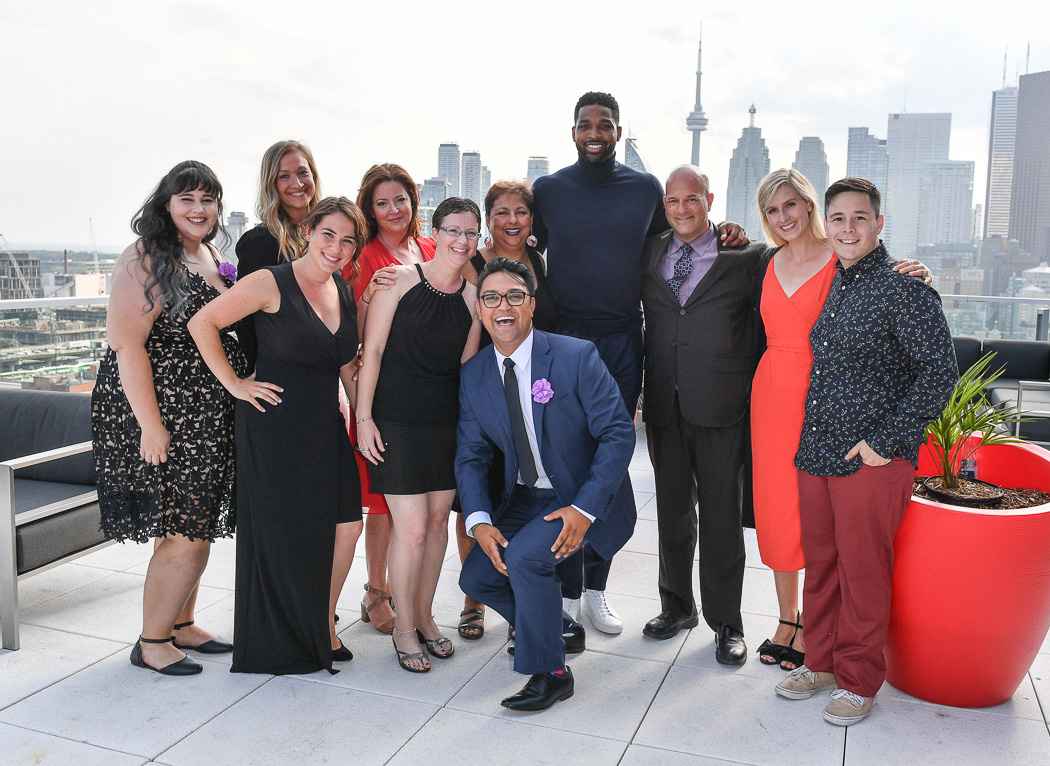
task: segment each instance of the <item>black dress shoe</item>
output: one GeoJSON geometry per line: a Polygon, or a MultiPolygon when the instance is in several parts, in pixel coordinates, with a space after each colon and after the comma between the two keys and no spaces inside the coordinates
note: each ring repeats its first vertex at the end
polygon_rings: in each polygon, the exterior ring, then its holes
{"type": "Polygon", "coordinates": [[[742,634],[727,624],[722,624],[716,632],[716,661],[724,665],[743,665],[747,658],[747,650],[742,634]]]}
{"type": "Polygon", "coordinates": [[[353,660],[353,655],[351,651],[343,645],[341,641],[338,648],[332,650],[333,661],[338,661],[343,662],[353,660]]]}
{"type": "Polygon", "coordinates": [[[564,674],[560,676],[545,672],[532,675],[521,691],[501,701],[501,705],[509,709],[520,711],[538,711],[548,709],[556,702],[567,699],[574,694],[574,682],[570,667],[566,666],[564,674]]]}
{"type": "MultiPolygon", "coordinates": [[[[574,622],[566,629],[564,629],[563,636],[565,643],[565,648],[566,654],[575,654],[582,653],[586,647],[586,632],[584,626],[578,622],[574,622]]],[[[508,654],[514,656],[514,644],[510,644],[507,649],[508,654]]]]}
{"type": "MultiPolygon", "coordinates": [[[[205,642],[197,646],[191,646],[179,644],[173,637],[172,642],[175,647],[183,651],[190,650],[205,654],[218,654],[229,653],[233,651],[233,644],[220,638],[216,638],[205,642]]],[[[174,624],[174,629],[177,630],[193,625],[194,621],[174,624]]]]}
{"type": "Polygon", "coordinates": [[[669,639],[675,636],[683,629],[696,627],[698,623],[698,615],[682,616],[670,611],[663,611],[656,617],[647,622],[642,631],[644,635],[654,639],[663,640],[669,639]]]}
{"type": "Polygon", "coordinates": [[[146,639],[140,637],[131,651],[130,660],[133,665],[166,675],[177,676],[193,675],[202,672],[203,666],[190,658],[186,656],[175,662],[160,668],[155,667],[146,663],[142,657],[141,643],[161,644],[170,642],[174,642],[173,638],[163,639],[146,639]]]}

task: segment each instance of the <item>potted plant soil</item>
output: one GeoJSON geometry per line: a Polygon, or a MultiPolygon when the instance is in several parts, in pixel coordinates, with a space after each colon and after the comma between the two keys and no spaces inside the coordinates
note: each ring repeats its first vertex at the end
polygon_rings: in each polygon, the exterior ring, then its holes
{"type": "Polygon", "coordinates": [[[1007,436],[1005,427],[1021,418],[1016,408],[991,408],[984,394],[984,386],[1002,372],[986,376],[990,354],[961,376],[943,416],[927,428],[927,449],[920,454],[919,474],[931,475],[914,494],[894,543],[895,558],[891,615],[886,648],[887,680],[905,693],[930,702],[963,707],[982,707],[999,704],[1013,696],[1034,660],[1050,626],[1050,494],[1050,452],[1007,436]],[[1005,498],[981,501],[973,496],[987,490],[959,480],[960,467],[966,459],[975,459],[980,482],[1007,489],[1005,498]],[[963,506],[932,497],[932,491],[962,494],[963,506]]]}

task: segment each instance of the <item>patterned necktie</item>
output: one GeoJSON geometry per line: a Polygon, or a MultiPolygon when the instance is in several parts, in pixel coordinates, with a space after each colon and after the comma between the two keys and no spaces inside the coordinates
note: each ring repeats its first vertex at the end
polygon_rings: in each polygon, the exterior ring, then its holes
{"type": "Polygon", "coordinates": [[[679,258],[675,263],[672,277],[668,279],[668,283],[672,291],[680,304],[684,302],[680,291],[683,284],[689,277],[692,271],[692,257],[693,249],[690,244],[684,243],[680,250],[681,254],[679,258]]]}
{"type": "Polygon", "coordinates": [[[529,442],[522,412],[516,375],[514,371],[514,362],[509,358],[504,358],[504,364],[505,370],[503,379],[515,449],[518,459],[518,469],[523,483],[529,487],[534,487],[538,478],[538,473],[529,442]]]}

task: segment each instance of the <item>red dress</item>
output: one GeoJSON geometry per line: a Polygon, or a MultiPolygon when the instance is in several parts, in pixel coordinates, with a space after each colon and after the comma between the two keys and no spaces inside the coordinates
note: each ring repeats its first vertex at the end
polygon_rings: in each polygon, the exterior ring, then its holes
{"type": "Polygon", "coordinates": [[[763,283],[760,310],[766,333],[767,347],[754,376],[751,400],[754,506],[757,535],[762,561],[775,571],[797,571],[805,567],[801,543],[797,472],[794,461],[800,440],[813,357],[810,342],[810,332],[823,307],[836,272],[836,260],[833,256],[824,267],[788,297],[776,276],[772,261],[767,269],[763,283]]]}
{"type": "MultiPolygon", "coordinates": [[[[385,266],[404,265],[394,257],[378,237],[374,237],[364,247],[358,263],[359,274],[354,284],[355,300],[359,301],[374,273],[385,266]]],[[[362,488],[362,505],[368,509],[368,513],[389,514],[389,509],[383,494],[372,494],[368,467],[369,463],[359,453],[355,451],[362,488]]],[[[415,241],[420,250],[424,262],[430,261],[434,256],[436,249],[436,242],[431,238],[416,237],[415,241]]],[[[348,420],[350,441],[356,446],[356,416],[351,409],[348,420]]],[[[343,271],[344,278],[349,279],[352,267],[348,264],[343,271]]]]}

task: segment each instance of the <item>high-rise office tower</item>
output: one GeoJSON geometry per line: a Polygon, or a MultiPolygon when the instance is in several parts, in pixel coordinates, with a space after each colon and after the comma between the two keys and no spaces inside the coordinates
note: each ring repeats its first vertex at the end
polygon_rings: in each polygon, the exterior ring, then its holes
{"type": "Polygon", "coordinates": [[[886,220],[882,236],[891,255],[896,258],[911,258],[915,255],[918,238],[920,192],[925,162],[948,160],[951,122],[951,115],[947,113],[926,114],[914,113],[889,114],[887,140],[888,176],[886,189],[883,193],[883,210],[886,220]]]}
{"type": "Polygon", "coordinates": [[[698,46],[698,61],[696,75],[696,82],[695,103],[693,111],[688,116],[686,122],[687,128],[692,134],[692,141],[691,164],[699,166],[699,148],[701,133],[707,129],[708,121],[701,104],[701,67],[702,39],[698,46]]]}
{"type": "Polygon", "coordinates": [[[829,169],[824,145],[820,137],[805,137],[800,140],[799,148],[796,153],[792,168],[799,171],[808,179],[815,189],[818,201],[823,205],[823,198],[829,182],[829,169]]]}
{"type": "Polygon", "coordinates": [[[223,256],[227,258],[236,266],[237,258],[235,251],[235,247],[238,241],[245,231],[249,220],[245,213],[237,211],[231,211],[228,217],[226,228],[230,238],[230,242],[228,246],[224,248],[222,252],[223,256]]]}
{"type": "Polygon", "coordinates": [[[491,173],[490,169],[486,166],[483,165],[481,169],[481,188],[479,206],[484,214],[484,207],[483,200],[489,189],[492,184],[491,173]]]}
{"type": "Polygon", "coordinates": [[[480,205],[483,197],[482,186],[482,165],[480,152],[471,151],[462,153],[462,169],[460,195],[475,201],[480,205]]]}
{"type": "Polygon", "coordinates": [[[993,91],[989,140],[988,170],[984,214],[984,236],[995,236],[1008,237],[1009,231],[1013,172],[1018,98],[1018,87],[1011,87],[993,91]]]}
{"type": "Polygon", "coordinates": [[[438,176],[446,179],[450,187],[449,196],[460,196],[461,184],[461,160],[459,147],[458,143],[443,143],[439,145],[438,158],[438,176]]]}
{"type": "Polygon", "coordinates": [[[974,162],[944,160],[923,163],[919,202],[917,245],[946,244],[962,244],[971,242],[973,228],[973,212],[972,208],[974,168],[974,162]]]}
{"type": "Polygon", "coordinates": [[[527,178],[530,184],[537,179],[550,173],[549,166],[549,161],[547,157],[541,156],[532,156],[528,157],[527,178]]]}
{"type": "Polygon", "coordinates": [[[769,154],[764,140],[761,136],[761,129],[754,126],[756,107],[752,104],[749,110],[750,118],[749,127],[744,128],[732,155],[729,167],[729,177],[726,201],[726,219],[740,223],[749,232],[761,232],[761,224],[755,195],[760,181],[770,170],[769,154]]]}
{"type": "Polygon", "coordinates": [[[1037,260],[1050,262],[1050,126],[1050,71],[1021,75],[1019,84],[1013,177],[1010,210],[1009,238],[1019,240],[1021,248],[1030,251],[1037,260]]]}
{"type": "Polygon", "coordinates": [[[639,148],[637,139],[632,136],[624,140],[624,164],[631,168],[640,172],[652,173],[651,167],[639,148]]]}
{"type": "Polygon", "coordinates": [[[870,133],[868,127],[850,127],[848,135],[847,161],[846,176],[866,179],[875,185],[884,197],[887,192],[887,180],[888,164],[887,143],[886,139],[879,139],[870,133]]]}
{"type": "Polygon", "coordinates": [[[425,180],[419,190],[419,216],[423,224],[423,236],[429,236],[434,209],[449,196],[450,185],[445,178],[438,176],[425,180]]]}

